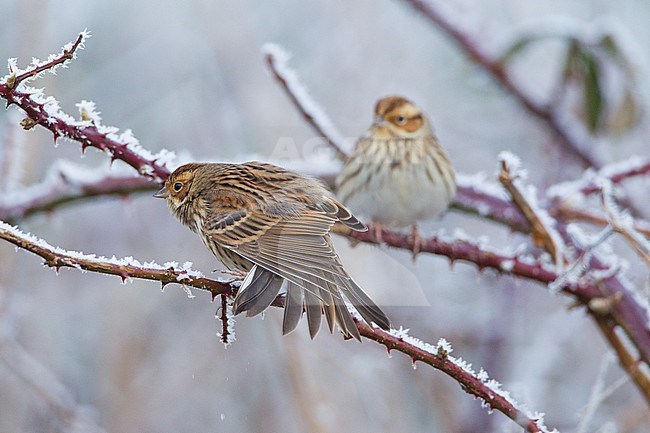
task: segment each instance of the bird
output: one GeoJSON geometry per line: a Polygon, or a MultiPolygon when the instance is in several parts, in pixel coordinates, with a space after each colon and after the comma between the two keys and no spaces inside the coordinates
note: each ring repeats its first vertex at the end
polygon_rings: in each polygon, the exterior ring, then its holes
{"type": "Polygon", "coordinates": [[[295,330],[304,310],[311,339],[315,337],[320,327],[323,314],[331,334],[336,324],[345,337],[360,340],[359,332],[345,302],[347,300],[368,324],[373,323],[385,330],[390,329],[390,321],[386,315],[347,273],[335,251],[329,234],[334,224],[340,223],[356,231],[366,231],[367,227],[356,218],[319,180],[270,164],[253,161],[240,164],[212,163],[189,163],[176,168],[166,180],[162,189],[153,196],[165,199],[172,214],[183,224],[199,235],[208,248],[229,270],[247,272],[233,302],[234,315],[246,312],[247,316],[255,316],[268,308],[284,287],[286,292],[282,330],[284,335],[295,330]]]}
{"type": "Polygon", "coordinates": [[[367,132],[357,140],[353,153],[346,160],[342,171],[335,181],[337,195],[352,211],[373,220],[377,241],[381,243],[381,231],[383,224],[401,227],[412,226],[414,260],[421,248],[421,239],[416,223],[437,217],[447,209],[456,191],[455,171],[445,151],[440,145],[428,119],[416,104],[401,96],[389,96],[381,99],[375,105],[374,120],[367,132]]]}

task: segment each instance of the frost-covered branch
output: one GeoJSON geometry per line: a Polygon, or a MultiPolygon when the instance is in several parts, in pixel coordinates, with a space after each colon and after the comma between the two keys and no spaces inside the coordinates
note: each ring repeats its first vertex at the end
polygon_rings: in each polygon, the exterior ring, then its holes
{"type": "MultiPolygon", "coordinates": [[[[575,298],[580,305],[586,306],[588,314],[604,316],[623,329],[637,348],[644,361],[650,365],[650,333],[648,329],[648,312],[633,295],[635,291],[622,279],[613,272],[600,255],[594,254],[588,263],[590,270],[600,272],[601,276],[592,275],[588,277],[569,280],[557,289],[575,298]],[[620,292],[607,311],[594,308],[601,300],[620,292]]],[[[502,274],[507,274],[548,285],[561,277],[552,263],[545,263],[534,257],[496,251],[478,242],[463,239],[458,236],[454,239],[436,237],[421,239],[421,252],[444,256],[453,261],[459,260],[474,264],[480,269],[490,268],[502,274]]],[[[370,226],[368,232],[353,232],[346,228],[337,226],[334,231],[361,242],[380,244],[411,251],[414,245],[413,238],[408,234],[382,228],[380,235],[381,243],[374,227],[370,226]]]]}
{"type": "Polygon", "coordinates": [[[564,246],[561,238],[554,228],[555,222],[545,210],[541,209],[537,202],[536,190],[530,185],[521,185],[520,177],[524,177],[524,173],[520,168],[520,162],[519,158],[509,152],[503,152],[498,156],[501,163],[501,169],[499,175],[499,180],[511,197],[513,202],[520,210],[528,222],[531,229],[532,238],[535,243],[544,247],[548,253],[550,253],[556,264],[560,265],[564,260],[564,246]]]}
{"type": "MultiPolygon", "coordinates": [[[[566,221],[581,221],[590,223],[599,226],[607,226],[609,222],[606,217],[598,215],[586,210],[573,208],[563,203],[559,203],[551,209],[553,215],[560,217],[566,221]]],[[[646,221],[642,221],[634,220],[634,230],[650,238],[650,224],[646,221]]]]}
{"type": "Polygon", "coordinates": [[[36,213],[51,211],[65,204],[80,200],[93,198],[101,196],[122,196],[135,193],[156,190],[157,186],[144,177],[114,169],[110,171],[97,168],[91,169],[73,164],[67,161],[59,160],[51,166],[42,182],[25,188],[16,188],[0,197],[0,220],[15,222],[36,213]]]}
{"type": "Polygon", "coordinates": [[[89,147],[94,147],[108,154],[112,160],[119,159],[136,169],[141,174],[159,183],[165,180],[170,172],[164,165],[174,158],[174,154],[164,150],[154,155],[141,147],[138,141],[128,129],[120,133],[118,128],[101,124],[101,119],[92,102],[84,101],[78,104],[82,120],[77,120],[60,109],[58,101],[50,96],[45,96],[42,90],[26,86],[26,82],[37,77],[46,70],[52,69],[69,61],[71,46],[57,55],[50,56],[49,60],[44,63],[37,61],[35,67],[20,73],[16,72],[15,61],[10,63],[10,74],[0,80],[0,97],[6,100],[8,106],[13,104],[21,108],[29,117],[22,122],[24,129],[30,129],[38,124],[52,132],[55,141],[61,136],[80,143],[82,151],[89,147]]]}
{"type": "Polygon", "coordinates": [[[639,361],[635,358],[617,333],[615,328],[608,325],[605,320],[599,319],[597,322],[599,327],[618,357],[620,364],[640,391],[648,404],[650,405],[650,377],[644,369],[639,361]]]}
{"type": "Polygon", "coordinates": [[[603,181],[601,186],[602,188],[602,198],[603,206],[608,216],[608,223],[616,232],[620,234],[629,242],[639,255],[650,266],[650,241],[644,237],[641,233],[636,230],[635,222],[632,216],[622,211],[615,202],[612,189],[613,187],[611,181],[603,181]]]}
{"type": "Polygon", "coordinates": [[[452,348],[450,344],[442,338],[435,346],[408,335],[408,329],[392,330],[387,332],[367,324],[357,319],[356,323],[361,335],[385,346],[389,351],[396,350],[409,356],[414,364],[418,361],[426,364],[445,373],[459,383],[464,391],[482,400],[482,404],[489,409],[495,409],[503,413],[522,427],[528,432],[551,432],[544,424],[544,414],[530,412],[527,408],[519,404],[511,397],[509,392],[502,389],[500,383],[490,378],[482,368],[478,373],[472,369],[471,365],[460,358],[451,357],[452,348]]]}
{"type": "Polygon", "coordinates": [[[220,308],[218,309],[217,316],[221,323],[221,329],[217,334],[220,340],[226,349],[236,340],[235,336],[234,323],[235,321],[232,306],[232,300],[233,299],[224,294],[220,296],[220,308]]]}
{"type": "MultiPolygon", "coordinates": [[[[215,296],[222,295],[221,314],[223,328],[219,336],[227,346],[234,338],[234,332],[232,328],[232,310],[225,296],[231,296],[237,291],[230,283],[207,279],[200,273],[191,269],[191,262],[181,266],[174,262],[158,265],[154,263],[141,263],[132,258],[119,259],[102,257],[64,250],[50,245],[43,240],[24,233],[16,228],[0,222],[0,238],[43,258],[45,265],[56,268],[67,267],[88,271],[119,276],[124,281],[133,278],[156,280],[163,284],[176,283],[209,291],[215,296]]],[[[447,374],[460,384],[465,391],[483,400],[488,408],[498,410],[531,432],[542,432],[547,431],[543,425],[543,415],[532,414],[515,402],[499,383],[489,378],[485,371],[474,372],[468,364],[461,360],[448,356],[452,348],[444,341],[436,346],[429,345],[411,337],[403,330],[388,333],[357,320],[357,326],[364,337],[378,342],[391,350],[396,350],[410,356],[413,362],[422,361],[447,374]]],[[[283,306],[283,298],[279,297],[273,305],[283,306]]]]}
{"type": "Polygon", "coordinates": [[[263,48],[263,52],[268,66],[275,79],[277,80],[293,104],[308,123],[321,138],[322,136],[335,151],[337,156],[341,160],[345,160],[349,154],[345,151],[344,140],[327,115],[313,100],[303,85],[301,84],[294,71],[287,66],[287,62],[291,56],[280,46],[273,44],[266,44],[263,48]]]}
{"type": "Polygon", "coordinates": [[[563,117],[552,108],[541,102],[537,101],[518,84],[516,83],[500,61],[487,53],[473,37],[439,10],[439,6],[424,0],[402,0],[419,12],[433,24],[447,34],[469,57],[473,61],[482,67],[509,93],[530,113],[542,121],[555,136],[559,145],[568,152],[578,158],[588,166],[600,168],[602,164],[589,150],[595,148],[586,130],[578,125],[569,125],[563,117]]]}
{"type": "Polygon", "coordinates": [[[549,188],[547,192],[548,197],[552,199],[563,200],[567,200],[575,198],[575,194],[587,195],[597,193],[601,191],[601,185],[603,180],[607,180],[615,185],[633,177],[644,176],[650,176],[650,160],[638,156],[634,156],[626,160],[606,165],[599,170],[586,170],[582,177],[578,180],[563,182],[549,188]]]}
{"type": "Polygon", "coordinates": [[[451,207],[466,213],[472,213],[499,223],[507,225],[512,231],[530,232],[530,225],[522,212],[514,205],[512,201],[498,184],[492,181],[487,179],[484,173],[469,175],[459,173],[456,177],[457,187],[457,191],[452,203],[451,207]]]}
{"type": "Polygon", "coordinates": [[[65,250],[52,246],[43,240],[31,235],[24,233],[15,227],[0,221],[0,238],[37,255],[44,259],[44,264],[57,270],[64,267],[118,276],[124,281],[134,278],[159,281],[164,286],[171,283],[176,283],[209,291],[215,296],[222,294],[233,294],[233,289],[230,284],[206,278],[199,272],[191,269],[190,261],[181,266],[175,262],[168,262],[161,266],[155,263],[142,263],[131,257],[121,259],[104,257],[65,250]]]}
{"type": "Polygon", "coordinates": [[[92,36],[88,32],[83,30],[78,36],[75,42],[66,44],[59,54],[53,54],[45,61],[40,61],[34,58],[31,65],[26,70],[20,70],[17,66],[16,59],[9,59],[9,75],[4,77],[3,81],[11,90],[15,89],[23,82],[27,82],[40,76],[43,72],[48,71],[54,74],[59,66],[66,67],[66,63],[76,58],[76,52],[78,48],[83,50],[85,41],[92,36]]]}

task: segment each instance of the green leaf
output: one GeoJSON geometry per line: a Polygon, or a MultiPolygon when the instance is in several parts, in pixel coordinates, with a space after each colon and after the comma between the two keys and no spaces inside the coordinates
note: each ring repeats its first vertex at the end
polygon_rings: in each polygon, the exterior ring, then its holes
{"type": "Polygon", "coordinates": [[[600,128],[604,105],[600,80],[600,67],[594,55],[583,49],[581,57],[581,66],[583,67],[584,79],[584,104],[585,120],[588,128],[591,132],[595,132],[600,128]]]}

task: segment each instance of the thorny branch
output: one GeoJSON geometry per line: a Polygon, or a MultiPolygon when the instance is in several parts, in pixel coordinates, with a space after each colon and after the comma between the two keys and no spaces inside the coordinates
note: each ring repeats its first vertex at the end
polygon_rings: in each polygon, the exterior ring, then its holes
{"type": "Polygon", "coordinates": [[[60,55],[49,61],[35,66],[18,75],[15,75],[14,71],[9,70],[11,74],[6,83],[11,91],[16,89],[21,82],[32,78],[45,71],[51,70],[60,65],[65,65],[65,63],[75,58],[75,53],[82,43],[86,35],[82,32],[69,49],[63,49],[60,55]]]}
{"type": "Polygon", "coordinates": [[[233,294],[232,285],[199,276],[192,269],[180,268],[175,264],[165,267],[149,265],[127,260],[114,260],[88,255],[74,254],[54,247],[32,236],[26,235],[9,225],[0,221],[0,238],[18,247],[26,250],[43,258],[45,265],[56,269],[65,268],[72,268],[80,270],[119,276],[124,281],[130,278],[135,278],[159,281],[164,286],[171,283],[176,283],[209,291],[215,296],[222,294],[233,294]]]}
{"type": "MultiPolygon", "coordinates": [[[[602,299],[617,299],[606,312],[610,320],[624,329],[646,363],[650,364],[650,333],[647,326],[647,314],[631,295],[632,290],[615,275],[611,275],[603,281],[597,281],[584,287],[563,287],[562,290],[577,298],[580,303],[587,306],[591,314],[603,314],[590,309],[590,305],[599,304],[602,299]]],[[[518,260],[512,257],[499,256],[471,243],[447,243],[435,237],[424,241],[421,251],[446,256],[453,260],[460,259],[474,263],[480,268],[489,267],[502,272],[506,270],[516,276],[532,279],[549,285],[561,276],[543,266],[535,259],[530,266],[530,260],[518,260]]],[[[511,229],[529,233],[532,227],[523,212],[510,200],[492,191],[481,190],[477,185],[485,182],[474,182],[459,175],[458,190],[452,206],[508,225],[511,229]]],[[[637,161],[633,164],[624,163],[622,168],[606,166],[601,169],[598,175],[603,178],[611,178],[619,182],[631,177],[646,174],[644,161],[637,161]]],[[[396,232],[382,231],[383,243],[396,248],[413,249],[412,239],[405,235],[396,232]]],[[[554,189],[553,198],[564,198],[556,191],[583,190],[585,195],[593,192],[587,187],[594,181],[587,179],[576,185],[561,185],[554,189]]],[[[345,235],[364,242],[379,243],[372,230],[365,233],[353,233],[348,230],[337,228],[345,235]]],[[[298,110],[303,111],[303,105],[310,106],[316,105],[305,95],[291,98],[298,110]]],[[[592,257],[588,264],[591,269],[601,271],[608,268],[598,257],[592,257]]],[[[316,123],[315,130],[322,131],[317,124],[322,117],[312,116],[305,119],[311,124],[316,123]]],[[[565,232],[562,237],[565,243],[570,240],[565,232]]],[[[561,222],[556,220],[555,224],[566,231],[561,222]]],[[[534,212],[529,217],[540,219],[534,212]]],[[[291,92],[291,86],[286,86],[285,91],[291,92]]],[[[544,205],[551,206],[551,202],[544,205]]]]}
{"type": "MultiPolygon", "coordinates": [[[[137,170],[141,174],[159,183],[163,182],[169,175],[169,170],[163,165],[154,160],[149,159],[133,148],[133,144],[125,140],[121,141],[111,128],[104,128],[101,132],[99,126],[86,120],[74,123],[66,121],[65,117],[59,114],[54,100],[42,100],[34,95],[43,96],[35,89],[25,88],[21,85],[12,84],[11,75],[4,82],[0,82],[0,96],[7,101],[7,107],[14,104],[24,110],[30,120],[22,124],[27,130],[38,124],[49,130],[53,133],[55,141],[61,136],[79,142],[83,151],[88,147],[93,147],[105,152],[110,155],[111,159],[120,159],[137,170]]],[[[51,68],[65,62],[71,54],[65,49],[60,55],[47,63],[51,68]]],[[[38,67],[24,71],[20,76],[22,81],[43,71],[38,67]]]]}
{"type": "MultiPolygon", "coordinates": [[[[123,281],[134,278],[158,281],[164,286],[170,283],[176,283],[208,291],[215,297],[221,295],[222,343],[229,344],[232,337],[228,322],[228,304],[225,296],[233,297],[237,288],[227,283],[193,275],[196,272],[189,269],[180,269],[176,266],[163,267],[151,265],[142,265],[132,259],[117,260],[113,259],[99,258],[72,253],[51,246],[44,241],[23,233],[16,229],[0,222],[0,238],[43,258],[45,265],[57,269],[64,267],[119,276],[123,281]]],[[[500,411],[530,432],[541,432],[539,417],[534,418],[524,412],[508,399],[502,390],[498,392],[488,384],[487,373],[480,377],[455,363],[444,350],[440,349],[435,352],[427,351],[418,345],[408,342],[405,335],[394,335],[356,320],[357,327],[362,335],[383,345],[389,350],[396,350],[410,357],[414,362],[421,361],[447,374],[459,383],[465,392],[481,399],[490,407],[500,411]]],[[[283,306],[283,297],[279,297],[273,305],[283,306]]]]}
{"type": "Polygon", "coordinates": [[[481,399],[491,407],[503,413],[522,427],[528,432],[537,432],[548,431],[535,417],[525,413],[510,402],[503,394],[495,392],[486,385],[486,381],[475,375],[469,374],[466,370],[455,363],[448,354],[442,345],[438,344],[436,352],[425,350],[406,341],[399,336],[368,325],[361,321],[355,320],[360,333],[364,337],[375,341],[383,345],[389,350],[396,350],[410,356],[413,362],[420,361],[447,374],[460,384],[465,392],[481,399]]]}
{"type": "Polygon", "coordinates": [[[516,183],[516,178],[517,174],[511,172],[512,170],[504,158],[501,161],[501,170],[499,174],[499,180],[511,197],[513,202],[520,210],[525,217],[529,224],[531,231],[532,238],[535,244],[543,246],[546,250],[553,257],[555,264],[560,264],[564,259],[560,254],[556,240],[559,236],[552,236],[551,232],[551,228],[546,226],[529,201],[516,183]]]}
{"type": "MultiPolygon", "coordinates": [[[[168,176],[169,171],[163,166],[137,152],[132,151],[127,144],[114,140],[94,126],[83,126],[67,123],[63,120],[49,117],[44,103],[30,99],[28,94],[16,89],[10,89],[6,83],[0,85],[0,96],[22,108],[33,122],[43,125],[57,137],[61,135],[80,142],[82,147],[91,146],[107,151],[113,159],[120,159],[137,169],[139,173],[160,182],[168,176]]],[[[629,291],[614,275],[602,281],[590,282],[583,280],[562,288],[588,307],[593,301],[621,293],[620,300],[611,304],[611,311],[605,311],[604,320],[611,325],[610,331],[617,325],[626,332],[646,363],[650,357],[650,338],[645,322],[645,313],[629,295],[629,291]]],[[[89,260],[69,255],[62,255],[36,244],[25,243],[15,238],[9,233],[3,238],[44,257],[47,265],[55,267],[72,267],[120,276],[124,278],[132,277],[158,280],[163,283],[176,282],[210,291],[214,294],[231,293],[232,287],[204,278],[186,278],[182,270],[166,269],[152,269],[127,263],[104,262],[95,258],[89,260]]],[[[554,271],[530,258],[523,258],[503,256],[485,249],[481,246],[464,241],[448,242],[433,238],[424,242],[422,251],[444,255],[453,260],[460,259],[474,263],[480,268],[487,267],[545,283],[550,283],[559,277],[554,271]]],[[[528,221],[509,200],[483,193],[468,184],[463,201],[463,188],[460,193],[461,200],[457,207],[465,207],[489,218],[506,222],[514,228],[528,230],[528,221]]],[[[383,242],[395,247],[412,249],[412,241],[408,236],[388,231],[382,231],[383,242]]],[[[372,230],[366,233],[357,233],[350,237],[366,242],[377,243],[372,230]]],[[[636,170],[620,176],[617,181],[636,175],[645,174],[644,170],[636,170]]],[[[603,269],[603,265],[594,259],[590,265],[597,269],[603,269]]],[[[306,120],[318,126],[318,120],[314,117],[305,116],[306,120]]],[[[291,99],[300,109],[302,102],[296,98],[291,99]]],[[[508,415],[509,409],[495,407],[508,415]]],[[[588,310],[592,315],[604,312],[588,310]]],[[[360,326],[363,336],[370,338],[360,326]]],[[[110,193],[111,187],[100,193],[110,193]]],[[[82,193],[76,199],[86,196],[82,193]]],[[[418,354],[412,351],[406,355],[418,354]]],[[[286,86],[289,93],[293,90],[286,86]]],[[[281,298],[275,304],[281,304],[281,298]]]]}
{"type": "Polygon", "coordinates": [[[38,187],[42,185],[35,185],[39,190],[33,195],[26,191],[26,199],[15,201],[6,201],[0,200],[0,221],[15,222],[40,212],[49,212],[61,206],[83,200],[108,196],[126,196],[141,192],[155,191],[158,187],[150,181],[141,176],[116,176],[107,174],[99,178],[88,181],[71,183],[63,175],[58,182],[46,184],[43,189],[38,187]]]}

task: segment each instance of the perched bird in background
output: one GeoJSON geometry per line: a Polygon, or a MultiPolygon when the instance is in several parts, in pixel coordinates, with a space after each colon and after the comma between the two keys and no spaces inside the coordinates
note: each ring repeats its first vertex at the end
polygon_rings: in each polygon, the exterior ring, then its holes
{"type": "Polygon", "coordinates": [[[296,328],[304,308],[311,338],[318,332],[323,313],[331,333],[336,323],[345,336],[360,339],[359,332],[345,303],[346,298],[368,323],[372,322],[384,329],[390,329],[389,319],[384,313],[348,275],[334,250],[329,234],[333,225],[339,222],[357,231],[366,231],[366,227],[317,180],[269,164],[249,162],[244,164],[190,163],[177,168],[166,181],[164,187],[154,196],[166,199],[171,212],[185,225],[200,235],[205,245],[228,269],[248,272],[234,300],[233,308],[235,315],[245,311],[248,316],[255,316],[268,308],[285,284],[287,293],[283,322],[283,334],[287,334],[296,328]]]}
{"type": "Polygon", "coordinates": [[[355,212],[369,218],[376,223],[376,235],[381,243],[381,225],[412,226],[414,242],[414,258],[420,250],[421,240],[417,227],[418,222],[434,218],[446,210],[456,191],[455,172],[445,152],[440,145],[427,118],[415,104],[401,96],[391,96],[379,100],[376,105],[374,121],[366,134],[357,141],[354,152],[346,162],[343,170],[336,180],[338,198],[355,212]]]}

